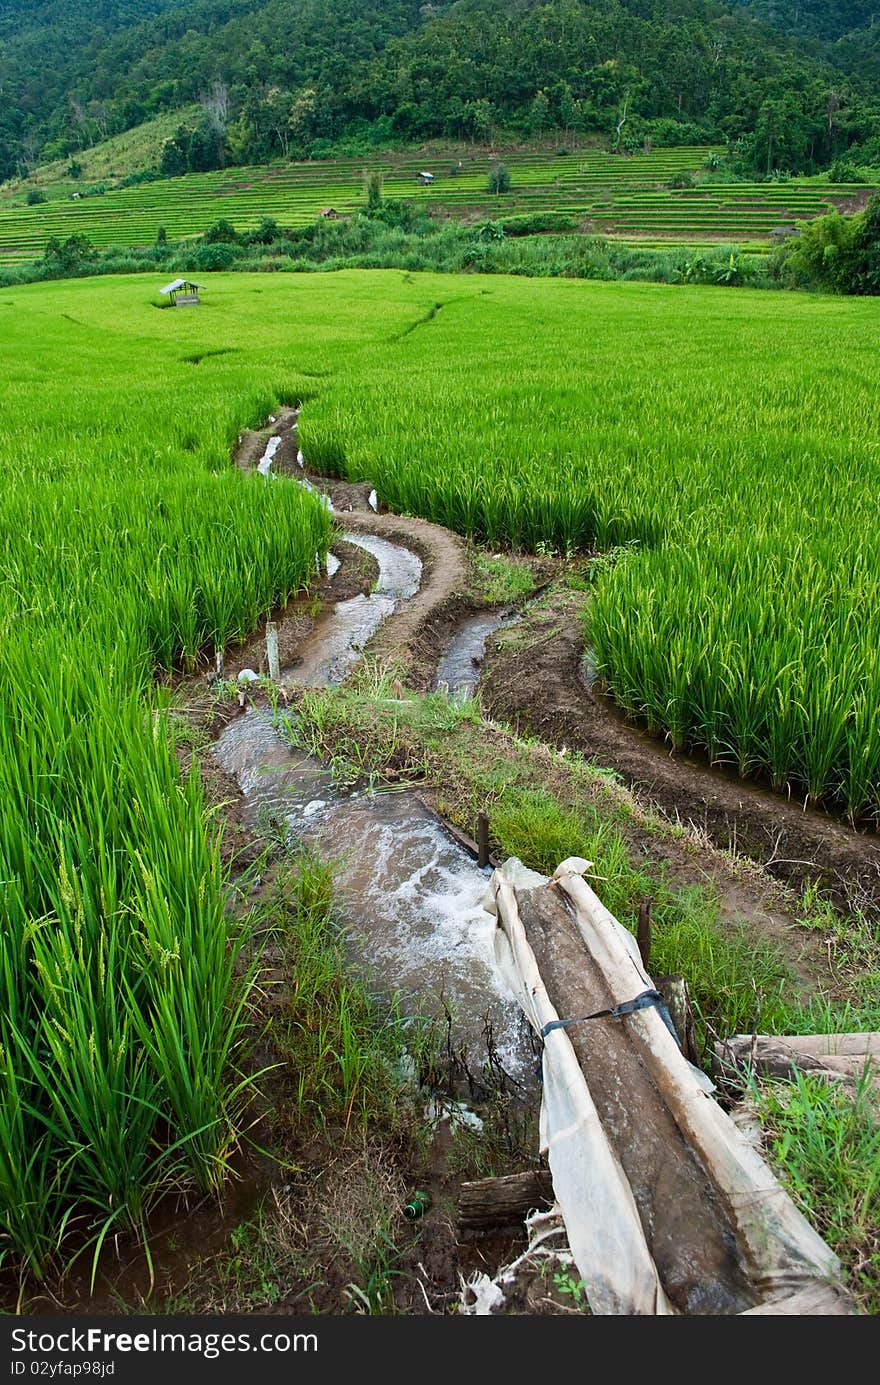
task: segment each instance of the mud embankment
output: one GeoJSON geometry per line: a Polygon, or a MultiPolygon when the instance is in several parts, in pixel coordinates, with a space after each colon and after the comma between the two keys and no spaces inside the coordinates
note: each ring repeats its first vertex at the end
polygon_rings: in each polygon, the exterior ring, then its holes
{"type": "Polygon", "coordinates": [[[822,884],[841,906],[880,909],[880,839],[874,834],[858,833],[839,820],[815,810],[807,810],[760,786],[752,785],[670,751],[669,747],[627,722],[609,701],[587,686],[582,675],[583,638],[580,614],[583,598],[576,593],[561,591],[530,613],[510,638],[493,642],[480,687],[483,705],[491,715],[552,745],[581,751],[602,767],[615,769],[628,785],[647,795],[672,820],[693,827],[721,849],[748,856],[762,864],[776,878],[799,889],[810,881],[822,884]]]}

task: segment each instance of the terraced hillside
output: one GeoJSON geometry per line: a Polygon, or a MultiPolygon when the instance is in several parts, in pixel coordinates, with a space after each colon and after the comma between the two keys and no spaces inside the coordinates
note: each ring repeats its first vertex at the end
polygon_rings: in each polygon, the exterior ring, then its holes
{"type": "Polygon", "coordinates": [[[199,234],[222,216],[241,229],[253,228],[267,215],[288,226],[305,225],[329,206],[344,215],[363,203],[366,168],[382,171],[386,197],[415,198],[452,217],[486,217],[530,212],[555,213],[579,218],[584,229],[633,241],[677,241],[690,244],[732,241],[757,247],[771,242],[774,231],[864,196],[869,187],[796,181],[773,183],[702,183],[693,188],[670,189],[667,185],[676,175],[701,170],[712,150],[706,147],[683,147],[624,157],[600,151],[560,154],[528,152],[502,155],[512,181],[509,193],[498,195],[488,192],[489,153],[432,158],[419,153],[368,160],[356,159],[294,163],[190,175],[90,196],[85,195],[33,206],[11,203],[0,206],[0,261],[28,260],[40,255],[50,237],[84,233],[98,246],[138,246],[153,243],[161,225],[172,240],[199,234]],[[424,186],[417,175],[423,170],[434,174],[434,184],[424,186]]]}

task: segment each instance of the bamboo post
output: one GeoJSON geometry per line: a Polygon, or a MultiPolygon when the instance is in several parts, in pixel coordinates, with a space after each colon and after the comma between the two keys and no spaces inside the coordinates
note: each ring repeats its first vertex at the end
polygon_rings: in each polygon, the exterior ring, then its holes
{"type": "Polygon", "coordinates": [[[223,653],[222,649],[217,649],[215,653],[215,661],[216,675],[218,679],[223,679],[224,669],[223,653]]]}
{"type": "Polygon", "coordinates": [[[277,623],[268,622],[266,628],[266,643],[269,677],[274,682],[278,682],[280,678],[280,666],[277,623]]]}

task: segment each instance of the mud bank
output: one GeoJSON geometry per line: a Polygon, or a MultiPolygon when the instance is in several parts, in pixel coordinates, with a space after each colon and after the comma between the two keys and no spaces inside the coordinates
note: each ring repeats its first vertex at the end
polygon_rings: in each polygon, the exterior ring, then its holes
{"type": "Polygon", "coordinates": [[[628,723],[583,677],[582,595],[557,589],[538,607],[534,608],[511,636],[493,642],[480,687],[482,703],[490,714],[554,746],[581,751],[599,766],[615,769],[626,783],[656,803],[671,820],[692,826],[721,849],[752,858],[782,882],[799,889],[809,882],[820,882],[841,906],[880,909],[880,841],[875,834],[861,834],[823,813],[804,809],[771,792],[713,770],[683,756],[673,755],[667,746],[628,723]]]}

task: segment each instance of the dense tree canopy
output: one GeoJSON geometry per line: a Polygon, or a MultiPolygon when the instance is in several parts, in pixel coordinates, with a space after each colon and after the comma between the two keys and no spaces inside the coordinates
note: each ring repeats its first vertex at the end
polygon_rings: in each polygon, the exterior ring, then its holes
{"type": "Polygon", "coordinates": [[[636,147],[648,136],[657,144],[727,138],[751,171],[810,171],[868,147],[878,132],[878,97],[867,46],[852,36],[874,36],[871,0],[594,0],[283,0],[0,0],[0,178],[48,157],[63,157],[160,112],[201,100],[204,112],[197,129],[178,133],[167,156],[167,170],[316,153],[340,138],[367,142],[447,136],[491,140],[502,128],[534,135],[549,129],[604,133],[621,148],[636,147]]]}

